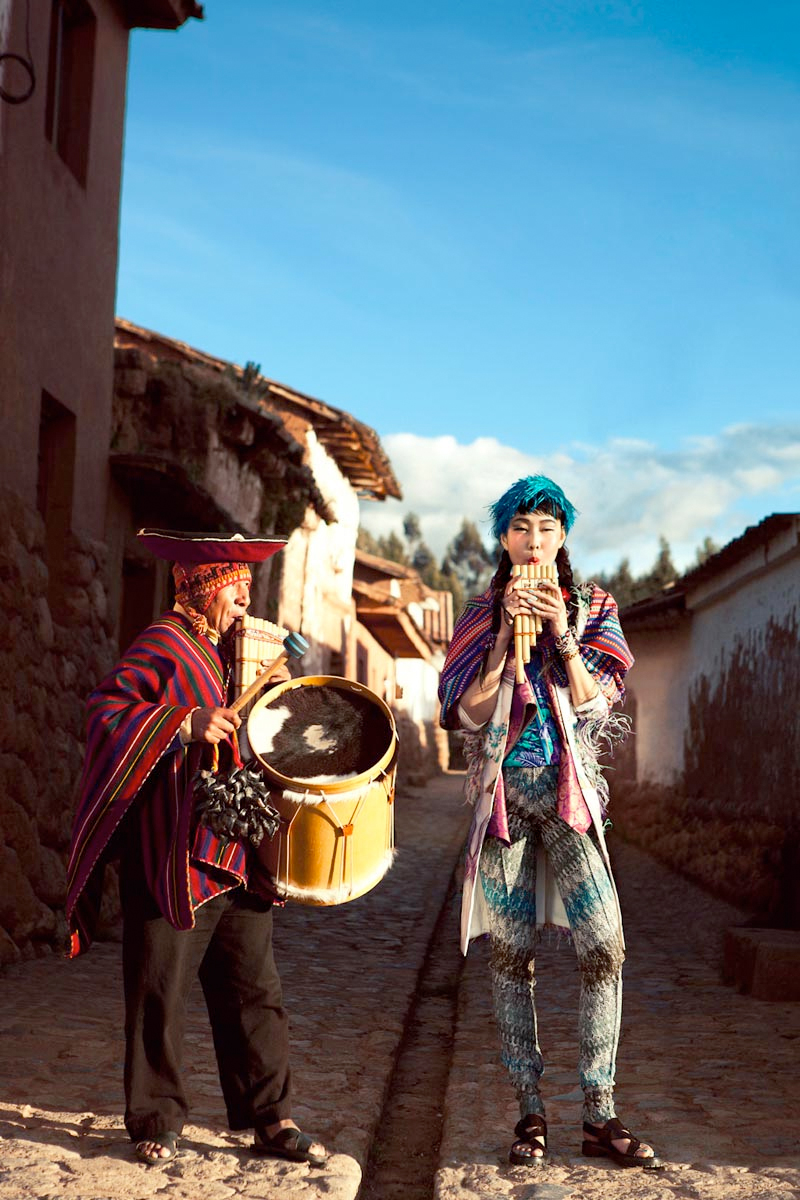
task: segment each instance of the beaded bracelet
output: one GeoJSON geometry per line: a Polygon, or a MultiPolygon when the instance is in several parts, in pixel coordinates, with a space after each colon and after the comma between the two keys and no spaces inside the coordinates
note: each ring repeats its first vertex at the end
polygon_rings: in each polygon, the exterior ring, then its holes
{"type": "Polygon", "coordinates": [[[564,661],[566,661],[579,655],[580,649],[573,630],[570,628],[562,635],[556,635],[555,640],[556,648],[564,661]]]}

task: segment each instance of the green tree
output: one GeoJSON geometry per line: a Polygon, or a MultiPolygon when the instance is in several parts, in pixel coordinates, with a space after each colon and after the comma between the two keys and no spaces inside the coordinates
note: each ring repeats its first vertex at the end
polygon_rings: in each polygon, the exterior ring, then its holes
{"type": "Polygon", "coordinates": [[[493,560],[485,545],[478,529],[474,522],[464,518],[459,532],[447,548],[442,564],[443,572],[458,579],[465,594],[473,595],[485,589],[494,570],[493,560]]]}
{"type": "Polygon", "coordinates": [[[381,556],[385,558],[403,565],[410,565],[410,557],[403,541],[398,534],[393,531],[387,535],[378,539],[379,552],[381,556]]]}
{"type": "Polygon", "coordinates": [[[410,512],[405,517],[403,523],[403,532],[407,541],[412,548],[418,542],[422,539],[421,525],[419,517],[416,513],[410,512]]]}
{"type": "Polygon", "coordinates": [[[365,528],[361,526],[358,531],[356,545],[359,550],[376,556],[380,555],[380,550],[377,539],[365,528]]]}
{"type": "Polygon", "coordinates": [[[659,540],[659,552],[651,572],[641,581],[647,584],[653,593],[662,589],[676,579],[678,572],[672,560],[670,547],[666,538],[662,535],[659,540]]]}
{"type": "Polygon", "coordinates": [[[615,571],[607,575],[598,575],[597,581],[601,587],[612,595],[621,609],[633,603],[636,592],[636,581],[631,573],[629,560],[626,556],[619,564],[615,571]]]}
{"type": "Polygon", "coordinates": [[[706,536],[700,546],[696,547],[695,562],[697,566],[701,565],[709,558],[718,552],[721,547],[710,536],[706,536]]]}

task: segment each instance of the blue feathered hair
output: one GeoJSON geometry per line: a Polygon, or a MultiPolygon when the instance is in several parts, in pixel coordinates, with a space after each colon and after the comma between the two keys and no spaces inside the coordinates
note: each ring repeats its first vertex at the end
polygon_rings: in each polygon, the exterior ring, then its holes
{"type": "Polygon", "coordinates": [[[567,533],[571,529],[578,512],[565,495],[561,488],[549,478],[542,475],[525,476],[517,481],[490,507],[493,535],[497,539],[506,532],[515,514],[542,511],[550,512],[560,520],[567,533]]]}

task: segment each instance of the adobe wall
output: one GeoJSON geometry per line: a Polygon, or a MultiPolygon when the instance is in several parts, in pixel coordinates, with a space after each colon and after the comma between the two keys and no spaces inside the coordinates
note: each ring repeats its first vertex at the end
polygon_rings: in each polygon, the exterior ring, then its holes
{"type": "Polygon", "coordinates": [[[611,775],[613,821],[622,833],[725,899],[749,909],[765,922],[800,927],[800,723],[797,719],[800,681],[800,559],[796,556],[749,576],[715,596],[708,591],[692,616],[687,645],[676,639],[674,661],[670,655],[670,635],[642,635],[648,647],[632,673],[631,685],[639,699],[636,742],[637,776],[634,782],[611,775]],[[665,751],[640,760],[640,741],[648,748],[664,717],[665,751]],[[683,730],[679,746],[675,734],[676,720],[683,730]]]}
{"type": "Polygon", "coordinates": [[[635,758],[635,777],[644,782],[668,784],[676,782],[681,776],[685,733],[687,698],[691,666],[690,628],[688,621],[670,629],[625,632],[635,661],[626,681],[627,702],[626,712],[634,705],[636,709],[635,733],[626,741],[626,751],[635,758]]]}
{"type": "Polygon", "coordinates": [[[358,499],[350,483],[309,427],[305,434],[308,463],[333,518],[330,522],[323,520],[311,507],[307,508],[299,526],[292,532],[285,550],[281,552],[281,579],[278,623],[303,634],[312,645],[301,662],[302,674],[343,674],[346,668],[348,639],[352,615],[352,578],[359,517],[358,499]]]}
{"type": "MultiPolygon", "coordinates": [[[[92,0],[97,20],[90,145],[86,185],[81,185],[45,135],[50,5],[30,5],[31,43],[37,50],[37,86],[29,102],[18,105],[0,104],[0,400],[3,434],[0,440],[0,479],[32,505],[36,504],[37,455],[42,389],[76,417],[76,448],[73,527],[92,539],[103,536],[113,361],[113,329],[128,33],[112,0],[92,0]]],[[[17,50],[25,44],[25,4],[15,3],[8,37],[17,50]]]]}
{"type": "Polygon", "coordinates": [[[0,605],[5,616],[0,629],[0,669],[5,684],[0,695],[0,864],[0,964],[49,952],[64,936],[65,866],[74,809],[74,789],[83,762],[84,697],[109,670],[116,658],[116,645],[111,636],[105,545],[92,539],[70,535],[64,558],[63,587],[59,601],[48,600],[48,571],[44,559],[44,524],[39,514],[4,487],[0,491],[0,605]]]}
{"type": "Polygon", "coordinates": [[[395,701],[396,718],[401,732],[401,761],[404,781],[419,785],[432,776],[438,774],[449,765],[448,733],[440,727],[438,719],[439,713],[438,693],[439,669],[434,665],[419,659],[398,659],[397,664],[397,683],[403,694],[395,701]]]}

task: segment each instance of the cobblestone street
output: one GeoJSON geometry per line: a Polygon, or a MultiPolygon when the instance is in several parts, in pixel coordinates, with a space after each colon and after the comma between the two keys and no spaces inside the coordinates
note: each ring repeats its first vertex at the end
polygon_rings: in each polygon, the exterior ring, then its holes
{"type": "MultiPolygon", "coordinates": [[[[73,964],[51,957],[9,968],[0,977],[0,1130],[4,1137],[0,1200],[140,1200],[152,1196],[212,1200],[235,1197],[356,1199],[439,916],[452,928],[457,898],[445,900],[467,824],[459,776],[447,776],[397,797],[399,859],[387,879],[367,897],[336,909],[288,908],[277,916],[276,950],[291,1018],[297,1120],[334,1151],[324,1170],[250,1157],[247,1135],[228,1132],[200,993],[193,1004],[187,1042],[192,1115],[175,1162],[160,1170],[133,1161],[122,1123],[120,947],[104,943],[73,964]]],[[[718,982],[721,932],[744,915],[708,897],[635,850],[612,839],[628,937],[623,1034],[618,1073],[618,1110],[635,1131],[654,1142],[668,1166],[656,1175],[590,1162],[579,1155],[580,1100],[575,1076],[577,975],[571,949],[545,946],[539,960],[540,1035],[545,1056],[551,1158],[541,1171],[510,1167],[506,1159],[516,1115],[512,1093],[497,1062],[485,944],[474,945],[459,978],[454,1040],[437,1035],[441,1053],[453,1056],[445,1094],[432,1098],[410,1069],[395,1074],[405,1087],[400,1103],[410,1124],[423,1097],[444,1115],[440,1160],[430,1170],[429,1196],[444,1200],[509,1196],[510,1200],[612,1200],[616,1196],[779,1200],[800,1196],[800,1155],[793,1106],[800,1053],[800,1004],[771,1003],[740,995],[718,982]]],[[[402,1121],[390,1138],[403,1139],[402,1121]]]]}

